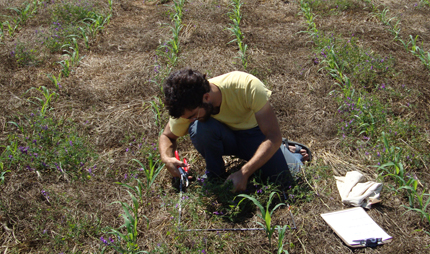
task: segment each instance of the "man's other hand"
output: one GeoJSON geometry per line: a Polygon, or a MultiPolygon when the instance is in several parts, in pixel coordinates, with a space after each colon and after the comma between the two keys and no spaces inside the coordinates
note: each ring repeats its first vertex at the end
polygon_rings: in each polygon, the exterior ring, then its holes
{"type": "Polygon", "coordinates": [[[242,171],[237,171],[229,176],[226,181],[227,181],[231,180],[233,183],[233,192],[245,191],[246,189],[247,184],[248,180],[248,177],[243,174],[242,171]]]}

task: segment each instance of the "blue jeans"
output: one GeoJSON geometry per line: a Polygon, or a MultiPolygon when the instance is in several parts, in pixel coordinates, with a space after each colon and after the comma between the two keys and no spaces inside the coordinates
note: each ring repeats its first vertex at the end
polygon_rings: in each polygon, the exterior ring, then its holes
{"type": "MultiPolygon", "coordinates": [[[[231,130],[227,126],[213,118],[205,122],[195,121],[189,125],[189,132],[192,143],[197,150],[204,158],[206,162],[207,178],[222,177],[226,176],[224,161],[222,155],[233,155],[239,158],[247,161],[251,159],[260,145],[266,138],[258,126],[252,129],[235,131],[231,130]]],[[[293,184],[294,180],[293,176],[300,172],[300,167],[303,165],[301,161],[302,156],[298,153],[291,153],[288,148],[282,145],[269,161],[260,168],[261,175],[264,180],[276,181],[288,186],[293,184]]]]}

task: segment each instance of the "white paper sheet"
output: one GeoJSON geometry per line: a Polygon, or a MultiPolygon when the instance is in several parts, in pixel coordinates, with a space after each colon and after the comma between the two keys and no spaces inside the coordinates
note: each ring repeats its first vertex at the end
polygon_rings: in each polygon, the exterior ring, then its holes
{"type": "Polygon", "coordinates": [[[362,207],[347,209],[329,213],[321,214],[322,217],[330,226],[349,246],[357,245],[359,244],[353,240],[361,240],[371,238],[382,238],[382,241],[388,242],[392,237],[387,234],[365,211],[362,207]]]}

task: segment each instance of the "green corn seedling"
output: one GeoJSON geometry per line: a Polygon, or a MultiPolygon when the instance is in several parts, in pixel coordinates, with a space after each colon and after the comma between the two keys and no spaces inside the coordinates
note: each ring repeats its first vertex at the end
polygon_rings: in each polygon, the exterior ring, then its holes
{"type": "Polygon", "coordinates": [[[159,174],[164,166],[164,164],[160,162],[160,160],[159,159],[155,160],[154,159],[155,156],[151,154],[148,155],[149,168],[145,167],[143,163],[136,159],[131,160],[137,163],[138,163],[141,168],[139,169],[144,172],[146,179],[147,183],[146,187],[148,191],[149,190],[154,182],[156,178],[159,174]]]}
{"type": "Polygon", "coordinates": [[[111,14],[112,12],[112,0],[108,0],[109,8],[111,14]]]}
{"type": "Polygon", "coordinates": [[[418,35],[413,38],[411,34],[410,36],[410,42],[412,46],[410,51],[411,53],[415,53],[416,52],[418,47],[416,45],[417,40],[419,36],[418,35]]]}
{"type": "Polygon", "coordinates": [[[427,220],[428,223],[430,223],[430,214],[427,209],[427,208],[430,203],[430,194],[426,193],[423,191],[421,195],[417,195],[418,201],[419,199],[420,207],[418,208],[410,207],[402,205],[404,207],[409,210],[414,211],[420,214],[421,217],[427,220]],[[427,199],[424,204],[424,197],[426,197],[427,195],[427,199]]]}
{"type": "Polygon", "coordinates": [[[247,66],[247,57],[246,55],[247,45],[243,43],[244,36],[240,29],[240,24],[242,17],[241,13],[240,12],[240,7],[242,6],[242,2],[239,0],[232,0],[231,4],[229,5],[233,8],[232,9],[228,14],[229,18],[234,23],[229,25],[231,26],[227,28],[232,34],[232,36],[236,36],[234,37],[236,38],[227,43],[237,42],[237,44],[239,48],[239,58],[241,59],[242,65],[245,69],[247,66]]]}
{"type": "Polygon", "coordinates": [[[63,60],[59,62],[56,63],[58,63],[63,67],[62,69],[62,73],[63,73],[65,77],[69,77],[71,71],[70,66],[70,60],[68,59],[64,59],[66,60],[63,60]]]}
{"type": "Polygon", "coordinates": [[[115,183],[118,184],[131,190],[138,196],[141,203],[143,202],[143,198],[145,193],[144,194],[143,189],[146,189],[144,183],[137,178],[136,179],[137,185],[133,187],[133,186],[128,185],[124,183],[118,182],[115,183]]]}
{"type": "Polygon", "coordinates": [[[158,126],[160,125],[162,111],[160,109],[164,107],[163,103],[161,99],[155,96],[153,101],[150,102],[152,110],[154,114],[155,121],[155,125],[158,126]]]}
{"type": "MultiPolygon", "coordinates": [[[[126,230],[126,234],[121,233],[119,230],[113,229],[108,233],[116,236],[126,242],[126,248],[121,247],[123,246],[117,245],[113,246],[113,248],[122,253],[148,253],[144,251],[140,251],[137,243],[138,229],[139,213],[138,215],[139,209],[139,203],[135,196],[127,190],[127,191],[131,198],[133,202],[131,206],[124,202],[116,201],[111,204],[117,203],[121,204],[122,208],[123,208],[124,214],[122,214],[124,220],[124,224],[118,229],[125,228],[126,230]]],[[[147,217],[142,215],[147,221],[147,228],[149,225],[149,221],[147,217]]]]}
{"type": "Polygon", "coordinates": [[[85,47],[89,50],[89,39],[85,29],[81,27],[79,27],[79,29],[81,33],[81,35],[84,40],[85,47]]]}
{"type": "Polygon", "coordinates": [[[386,8],[381,12],[376,14],[381,22],[385,25],[390,26],[390,22],[394,19],[394,17],[390,18],[389,19],[387,13],[388,15],[389,10],[390,9],[386,8]]]}
{"type": "Polygon", "coordinates": [[[400,36],[399,37],[401,29],[399,26],[400,22],[400,20],[398,20],[392,27],[391,25],[390,31],[395,37],[393,39],[394,41],[399,40],[400,36]]]}
{"type": "Polygon", "coordinates": [[[421,61],[426,67],[427,68],[430,70],[430,52],[426,52],[423,50],[419,48],[418,50],[417,48],[417,55],[421,61]]]}
{"type": "Polygon", "coordinates": [[[11,22],[7,21],[6,21],[2,23],[4,24],[2,25],[6,25],[8,29],[8,33],[10,37],[13,37],[14,33],[16,30],[18,26],[15,22],[14,25],[11,25],[11,22]]]}
{"type": "Polygon", "coordinates": [[[284,246],[283,239],[284,241],[286,230],[290,228],[288,225],[285,225],[282,227],[278,225],[277,224],[276,228],[278,232],[278,250],[277,254],[283,254],[281,253],[288,254],[288,251],[283,248],[284,246]]]}
{"type": "Polygon", "coordinates": [[[95,13],[93,13],[92,17],[88,18],[86,18],[83,20],[84,22],[89,21],[90,23],[89,29],[91,32],[92,37],[96,37],[97,33],[104,29],[105,26],[108,25],[112,16],[112,14],[107,15],[109,16],[104,17],[103,15],[95,13]]]}
{"type": "Polygon", "coordinates": [[[48,77],[53,83],[57,90],[59,90],[61,87],[61,83],[60,85],[61,79],[61,77],[62,73],[59,73],[58,77],[56,77],[50,74],[47,75],[48,77]]]}
{"type": "Polygon", "coordinates": [[[39,103],[41,107],[40,113],[43,117],[44,116],[47,110],[50,109],[50,105],[54,97],[55,98],[59,95],[55,92],[52,92],[52,93],[44,86],[40,86],[39,88],[35,88],[33,87],[26,91],[26,93],[31,90],[35,89],[41,93],[44,97],[43,99],[38,97],[30,97],[35,99],[40,102],[39,103]]]}
{"type": "Polygon", "coordinates": [[[14,11],[18,14],[18,18],[16,20],[15,18],[15,23],[18,24],[25,25],[28,19],[31,18],[36,11],[37,9],[37,4],[36,6],[35,4],[33,9],[31,9],[32,5],[32,3],[28,3],[23,9],[15,8],[6,8],[14,11]]]}
{"type": "Polygon", "coordinates": [[[4,166],[3,162],[0,162],[0,185],[4,183],[5,179],[5,174],[12,171],[9,170],[6,170],[5,172],[4,167],[4,166]]]}
{"type": "Polygon", "coordinates": [[[185,0],[175,0],[174,2],[173,0],[175,13],[173,16],[173,19],[175,19],[179,20],[180,24],[182,21],[183,11],[184,3],[185,5],[185,0]]]}
{"type": "Polygon", "coordinates": [[[3,23],[0,23],[0,41],[4,39],[4,27],[3,23]]]}
{"type": "Polygon", "coordinates": [[[271,225],[273,212],[278,208],[283,205],[285,205],[286,204],[282,203],[277,204],[270,212],[269,209],[270,205],[273,199],[274,195],[278,195],[279,198],[279,194],[275,192],[272,192],[269,197],[269,199],[266,205],[265,209],[262,204],[257,200],[253,197],[250,196],[246,194],[241,194],[237,196],[239,197],[243,197],[243,199],[238,203],[238,207],[240,203],[246,199],[250,200],[260,209],[261,215],[257,215],[266,223],[256,222],[264,228],[267,236],[268,237],[270,246],[271,246],[271,239],[273,234],[275,230],[275,227],[271,225]]]}

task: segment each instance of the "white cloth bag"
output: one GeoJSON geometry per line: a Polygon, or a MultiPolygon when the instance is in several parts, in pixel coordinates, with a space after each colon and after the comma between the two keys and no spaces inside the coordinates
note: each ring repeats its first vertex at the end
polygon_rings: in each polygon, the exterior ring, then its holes
{"type": "Polygon", "coordinates": [[[356,171],[351,171],[346,173],[344,177],[335,176],[336,180],[336,184],[343,203],[349,205],[356,206],[360,206],[369,209],[371,205],[380,202],[380,193],[382,189],[382,183],[378,183],[371,181],[366,182],[362,183],[364,176],[360,172],[356,171]]]}

